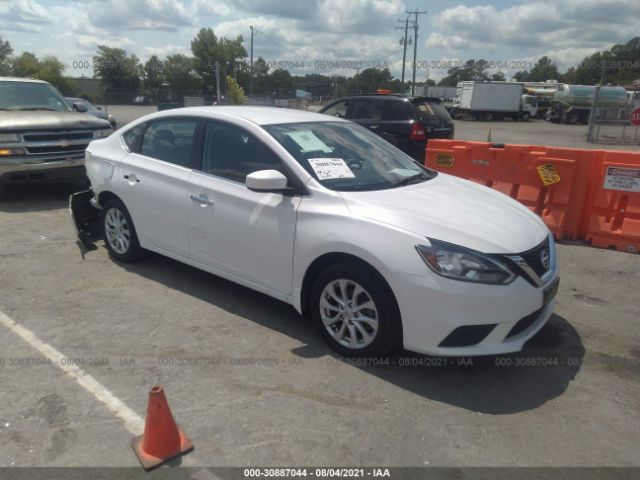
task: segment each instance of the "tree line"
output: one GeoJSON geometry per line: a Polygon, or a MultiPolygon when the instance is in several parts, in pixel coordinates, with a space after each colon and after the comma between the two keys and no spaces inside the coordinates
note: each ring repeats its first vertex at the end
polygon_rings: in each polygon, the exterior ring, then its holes
{"type": "MultiPolygon", "coordinates": [[[[211,96],[216,95],[216,65],[220,68],[221,91],[226,94],[227,77],[233,79],[234,91],[266,96],[274,98],[291,98],[297,89],[307,91],[315,97],[332,97],[386,89],[396,92],[401,91],[401,82],[391,74],[387,67],[366,68],[352,76],[312,73],[304,75],[292,75],[287,69],[273,68],[260,56],[253,63],[253,82],[251,82],[251,69],[242,36],[231,39],[216,36],[212,28],[202,28],[191,42],[191,55],[179,54],[169,55],[162,59],[153,54],[145,63],[123,49],[100,45],[91,61],[82,62],[93,68],[93,77],[99,79],[104,93],[103,101],[130,102],[134,95],[145,94],[155,101],[172,101],[186,95],[211,96]]],[[[562,73],[549,57],[543,56],[528,70],[517,71],[514,80],[533,82],[551,80],[574,84],[594,84],[598,83],[627,84],[640,76],[640,37],[636,37],[625,44],[614,45],[611,49],[588,56],[577,65],[562,73]]],[[[9,42],[0,39],[0,75],[40,78],[53,84],[68,96],[82,93],[74,91],[74,81],[65,75],[65,64],[52,55],[40,59],[28,51],[16,56],[9,42]]],[[[507,80],[501,71],[495,72],[489,61],[472,59],[447,70],[447,75],[438,84],[451,87],[464,80],[493,81],[507,80]]],[[[415,85],[435,84],[432,79],[415,85]]],[[[405,82],[405,89],[410,88],[411,82],[405,82]]]]}
{"type": "MultiPolygon", "coordinates": [[[[624,85],[640,78],[640,37],[635,37],[625,44],[616,44],[608,50],[595,53],[586,57],[576,66],[572,66],[563,73],[559,71],[556,63],[546,56],[541,57],[530,70],[522,70],[514,73],[514,80],[521,82],[543,82],[547,80],[556,80],[561,83],[589,85],[604,84],[624,85]]],[[[491,64],[483,59],[477,60],[471,59],[461,65],[457,65],[447,70],[447,76],[440,81],[439,85],[448,86],[455,86],[460,81],[472,81],[505,80],[503,72],[490,73],[491,64]]]]}

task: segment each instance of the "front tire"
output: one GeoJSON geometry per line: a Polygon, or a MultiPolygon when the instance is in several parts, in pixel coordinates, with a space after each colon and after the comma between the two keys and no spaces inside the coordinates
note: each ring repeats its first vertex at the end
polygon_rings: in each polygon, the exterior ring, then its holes
{"type": "Polygon", "coordinates": [[[103,210],[103,225],[105,241],[106,246],[111,256],[117,260],[123,262],[132,262],[139,259],[143,254],[144,250],[140,246],[134,226],[128,211],[122,202],[117,199],[112,199],[107,202],[103,210]]]}
{"type": "Polygon", "coordinates": [[[351,357],[376,356],[385,354],[400,344],[402,339],[400,315],[393,293],[384,280],[375,270],[350,264],[330,266],[318,276],[312,289],[310,309],[312,318],[327,344],[342,356],[351,357]]]}

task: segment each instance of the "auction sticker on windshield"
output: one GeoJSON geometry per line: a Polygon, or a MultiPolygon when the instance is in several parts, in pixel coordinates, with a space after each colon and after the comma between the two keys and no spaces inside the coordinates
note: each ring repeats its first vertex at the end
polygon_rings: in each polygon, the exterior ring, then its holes
{"type": "Polygon", "coordinates": [[[616,167],[609,166],[606,170],[603,188],[613,190],[629,191],[633,192],[640,193],[640,169],[616,167]]]}
{"type": "Polygon", "coordinates": [[[354,174],[342,158],[311,158],[307,160],[316,174],[319,180],[324,180],[344,178],[355,178],[354,174]]]}
{"type": "Polygon", "coordinates": [[[333,149],[325,144],[310,130],[302,130],[288,133],[288,136],[294,140],[301,148],[303,153],[315,151],[321,151],[319,152],[329,153],[333,151],[333,149]]]}

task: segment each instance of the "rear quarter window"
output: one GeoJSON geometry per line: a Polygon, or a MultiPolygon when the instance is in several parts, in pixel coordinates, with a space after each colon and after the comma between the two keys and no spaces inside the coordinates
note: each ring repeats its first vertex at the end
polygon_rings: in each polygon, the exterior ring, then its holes
{"type": "Polygon", "coordinates": [[[124,141],[130,151],[134,152],[138,152],[141,138],[146,126],[147,125],[143,123],[134,127],[122,134],[123,141],[124,141]]]}
{"type": "Polygon", "coordinates": [[[448,122],[452,122],[451,117],[445,107],[440,103],[424,101],[413,101],[413,105],[418,121],[428,124],[434,124],[439,123],[443,120],[448,122]]]}

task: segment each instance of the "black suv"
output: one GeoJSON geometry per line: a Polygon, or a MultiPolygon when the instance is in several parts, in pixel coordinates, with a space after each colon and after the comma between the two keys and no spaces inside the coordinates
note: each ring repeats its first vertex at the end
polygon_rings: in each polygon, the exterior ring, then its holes
{"type": "Polygon", "coordinates": [[[320,109],[321,113],[351,120],[369,129],[409,155],[420,163],[424,163],[426,143],[431,138],[454,138],[454,127],[453,120],[439,99],[428,97],[409,97],[396,94],[367,94],[341,98],[320,109]]]}

